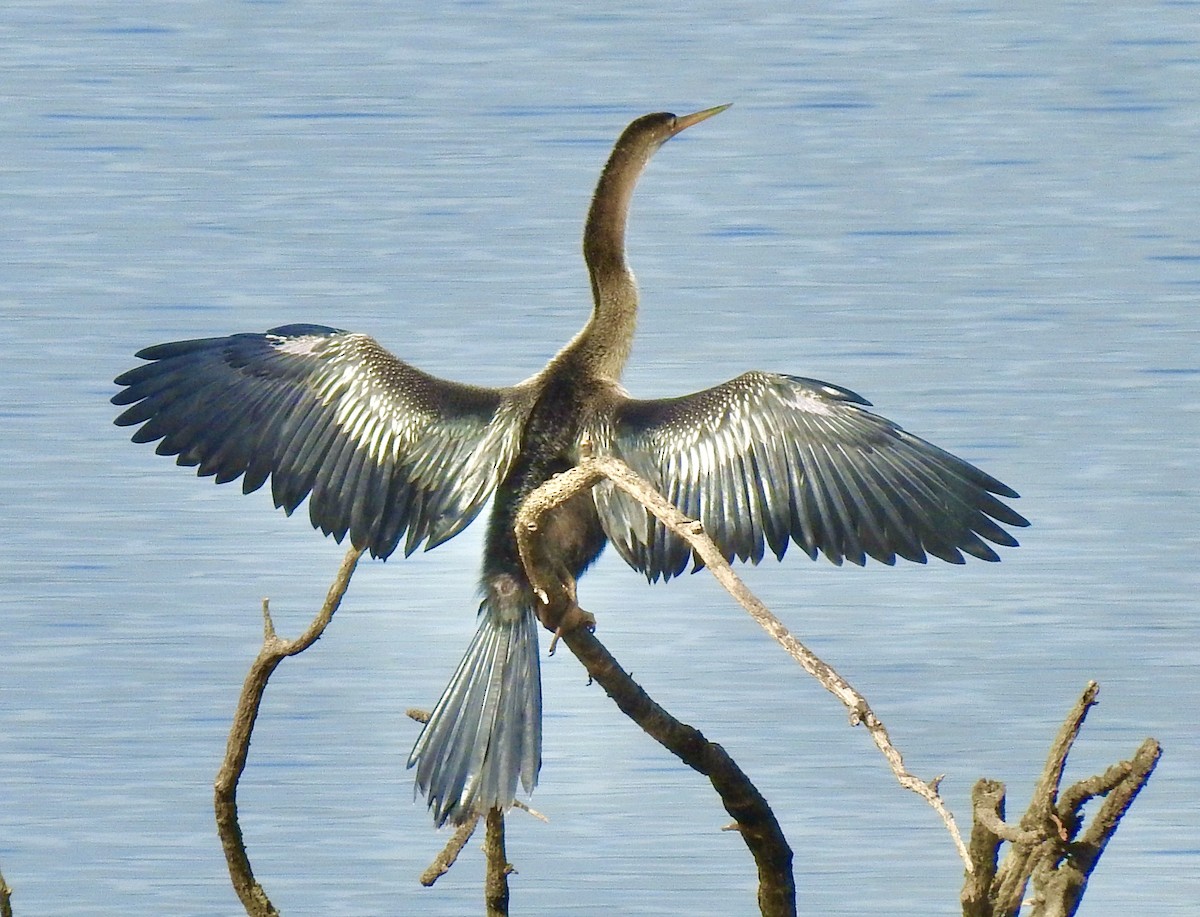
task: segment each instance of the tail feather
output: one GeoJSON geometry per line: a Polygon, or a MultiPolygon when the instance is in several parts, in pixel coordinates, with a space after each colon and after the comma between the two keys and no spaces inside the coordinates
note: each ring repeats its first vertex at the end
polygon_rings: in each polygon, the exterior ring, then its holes
{"type": "Polygon", "coordinates": [[[535,787],[541,759],[541,694],[537,623],[531,607],[516,613],[498,611],[485,600],[477,632],[412,750],[407,766],[416,768],[416,787],[426,796],[436,824],[461,823],[475,811],[510,807],[516,797],[518,779],[527,793],[535,787]]]}

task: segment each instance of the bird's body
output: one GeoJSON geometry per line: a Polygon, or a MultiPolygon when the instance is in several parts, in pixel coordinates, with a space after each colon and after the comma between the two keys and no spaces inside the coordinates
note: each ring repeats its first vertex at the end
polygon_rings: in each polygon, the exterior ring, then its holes
{"type": "MultiPolygon", "coordinates": [[[[479,629],[409,757],[438,824],[513,803],[519,782],[532,791],[540,767],[541,693],[534,599],[517,551],[513,522],[523,500],[540,484],[577,463],[582,443],[624,460],[703,526],[727,557],[758,562],[768,548],[779,558],[793,541],[814,559],[822,552],[833,562],[938,558],[961,564],[963,551],[986,560],[999,559],[986,542],[1017,544],[998,523],[1021,527],[1028,522],[993,495],[1017,496],[1001,482],[863,408],[869,403],[848,390],[801,377],[755,371],[688,397],[642,401],[628,397],[618,383],[631,346],[638,302],[636,286],[625,260],[625,227],[634,185],[653,154],[670,136],[723,110],[724,106],[681,117],[662,113],[636,119],[619,138],[597,185],[583,238],[595,306],[588,324],[540,373],[509,388],[483,388],[437,379],[394,357],[368,337],[318,325],[289,325],[266,332],[159,345],[138,353],[149,362],[120,376],[114,403],[130,406],[116,423],[142,426],[133,437],[223,483],[241,476],[246,493],[270,480],[275,503],[290,513],[307,497],[313,526],[379,556],[437,545],[467,527],[494,493],[484,548],[479,629]]],[[[612,486],[601,484],[554,510],[540,530],[538,562],[573,583],[609,543],[650,581],[679,575],[694,558],[688,546],[612,486]]]]}

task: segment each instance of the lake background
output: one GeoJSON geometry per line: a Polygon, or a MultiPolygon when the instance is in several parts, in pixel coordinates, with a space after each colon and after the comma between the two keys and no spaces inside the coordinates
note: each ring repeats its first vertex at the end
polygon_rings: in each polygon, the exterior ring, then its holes
{"type": "MultiPolygon", "coordinates": [[[[662,150],[635,198],[629,253],[643,290],[643,317],[626,384],[640,397],[690,392],[755,367],[822,378],[861,392],[885,415],[1014,485],[1032,525],[998,565],[840,569],[796,555],[746,572],[751,585],[795,632],[867,694],[915,773],[947,775],[941,791],[967,831],[970,787],[982,775],[1008,782],[1010,814],[1022,812],[1055,730],[1089,678],[1102,685],[1067,776],[1082,779],[1159,738],[1165,757],[1106,852],[1083,903],[1086,915],[1192,914],[1200,893],[1197,468],[1200,432],[1200,4],[831,2],[659,4],[299,2],[12,2],[0,14],[0,626],[0,863],[18,915],[239,914],[212,822],[211,787],[242,678],[261,641],[260,598],[269,594],[281,633],[298,634],[317,607],[344,551],[256,495],[198,480],[112,426],[112,381],[148,343],[314,321],[366,332],[427,372],[502,385],[534,373],[584,322],[590,302],[578,242],[593,183],[616,135],[637,114],[735,104],[662,150]]],[[[319,645],[282,665],[269,687],[239,800],[254,870],[284,914],[479,913],[482,859],[476,847],[432,890],[415,879],[441,846],[403,764],[418,730],[402,711],[433,704],[473,631],[479,525],[432,553],[361,566],[342,609],[319,645]]],[[[657,700],[725,746],[771,801],[794,849],[802,913],[955,914],[962,867],[935,813],[897,785],[867,735],[704,575],[652,587],[608,553],[580,589],[606,643],[657,700]]],[[[515,914],[752,914],[753,866],[710,787],[628,724],[566,651],[544,662],[547,744],[535,805],[552,820],[509,819],[515,914]]]]}

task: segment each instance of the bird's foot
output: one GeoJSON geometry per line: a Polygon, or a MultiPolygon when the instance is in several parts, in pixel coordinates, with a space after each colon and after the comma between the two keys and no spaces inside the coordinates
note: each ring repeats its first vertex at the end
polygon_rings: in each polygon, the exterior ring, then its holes
{"type": "Polygon", "coordinates": [[[585,628],[589,631],[594,631],[596,626],[596,617],[576,604],[572,603],[559,618],[554,633],[549,649],[549,654],[553,655],[556,650],[559,639],[564,635],[580,628],[585,628]]]}

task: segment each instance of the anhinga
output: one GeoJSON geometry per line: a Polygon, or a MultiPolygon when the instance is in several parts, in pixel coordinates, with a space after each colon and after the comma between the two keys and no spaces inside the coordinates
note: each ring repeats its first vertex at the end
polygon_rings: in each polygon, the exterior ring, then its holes
{"type": "MultiPolygon", "coordinates": [[[[869,402],[844,388],[796,376],[754,371],[702,392],[670,399],[632,400],[618,383],[634,333],[639,294],[625,258],[626,220],[635,183],[662,143],[728,106],[678,116],[662,112],[638,118],[621,134],[599,179],[585,227],[584,250],[595,302],[591,319],[541,372],[509,388],[480,388],[432,377],[393,356],[368,336],[318,325],[294,324],[259,333],[162,344],[139,352],[148,362],[118,377],[119,426],[142,424],[132,440],[159,443],[156,451],[223,483],[242,477],[244,493],[270,482],[274,503],[290,514],[307,497],[313,526],[385,559],[404,541],[405,553],[434,547],[466,528],[494,492],[482,564],[480,622],[477,632],[408,759],[438,824],[463,821],[471,812],[512,805],[519,781],[531,792],[541,764],[541,690],[534,600],[518,554],[512,525],[521,501],[538,485],[575,464],[585,439],[598,454],[620,457],[702,525],[728,558],[758,562],[767,548],[780,559],[792,540],[814,560],[820,552],[834,563],[939,559],[962,564],[963,552],[990,562],[999,559],[988,543],[1018,544],[998,523],[1023,527],[1028,521],[994,496],[1017,497],[1005,484],[865,409],[869,402]]],[[[600,485],[560,508],[542,528],[542,545],[566,577],[578,578],[608,544],[651,581],[678,576],[693,558],[688,547],[634,502],[609,486],[600,485]]]]}

